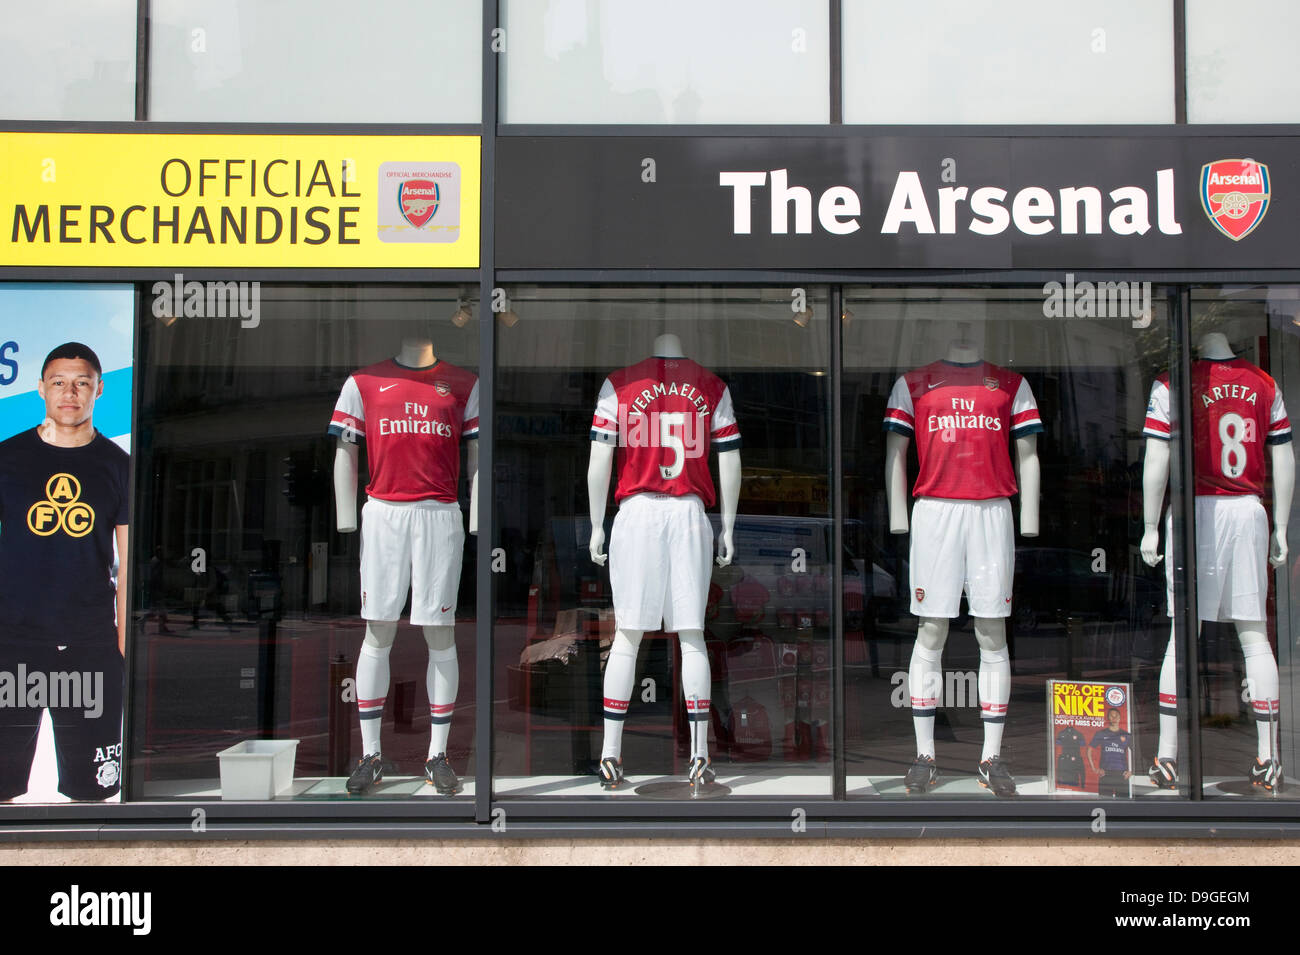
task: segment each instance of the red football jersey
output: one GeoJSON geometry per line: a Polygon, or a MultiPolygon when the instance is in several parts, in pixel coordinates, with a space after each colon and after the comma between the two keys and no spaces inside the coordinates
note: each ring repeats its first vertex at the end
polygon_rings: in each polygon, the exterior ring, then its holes
{"type": "Polygon", "coordinates": [[[332,435],[365,439],[370,482],[365,491],[369,496],[388,501],[436,500],[451,503],[457,502],[461,439],[478,437],[478,379],[474,374],[440,360],[428,368],[407,368],[390,359],[355,372],[345,381],[328,430],[332,435]]]}
{"type": "MultiPolygon", "coordinates": [[[[1266,470],[1264,445],[1291,441],[1291,429],[1280,391],[1272,377],[1242,358],[1225,359],[1197,359],[1192,365],[1192,393],[1193,469],[1196,495],[1262,495],[1266,470]]],[[[1163,373],[1153,383],[1144,429],[1145,435],[1166,440],[1171,439],[1169,374],[1163,373]]]]}
{"type": "Polygon", "coordinates": [[[680,495],[697,494],[707,506],[714,504],[715,494],[707,457],[711,445],[719,452],[740,448],[740,437],[728,388],[719,378],[689,359],[653,357],[610,375],[602,385],[591,429],[591,440],[618,445],[616,502],[641,491],[680,495]]]}
{"type": "Polygon", "coordinates": [[[907,373],[898,379],[889,398],[884,428],[915,439],[920,471],[913,496],[973,500],[993,499],[1015,495],[1017,487],[1009,453],[1009,440],[1044,430],[1032,392],[1022,376],[986,362],[963,364],[942,360],[907,373]]]}

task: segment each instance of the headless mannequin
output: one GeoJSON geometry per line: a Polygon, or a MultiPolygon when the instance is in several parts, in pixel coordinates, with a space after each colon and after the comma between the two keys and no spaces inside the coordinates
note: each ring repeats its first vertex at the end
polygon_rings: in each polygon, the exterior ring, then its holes
{"type": "MultiPolygon", "coordinates": [[[[423,626],[421,630],[430,653],[426,678],[431,704],[452,705],[457,694],[459,673],[454,644],[454,626],[423,626]]],[[[357,441],[341,435],[337,440],[333,473],[336,509],[336,526],[340,533],[354,532],[358,529],[357,508],[359,452],[357,441]]],[[[389,681],[388,656],[395,639],[398,621],[367,621],[362,655],[372,660],[371,681],[386,694],[389,681]]],[[[396,362],[407,368],[427,368],[437,361],[431,341],[418,337],[403,338],[396,362]]],[[[477,531],[478,452],[476,441],[471,441],[467,452],[470,490],[469,532],[474,535],[477,531]]],[[[429,757],[445,752],[449,725],[432,724],[429,757]]],[[[373,741],[363,743],[364,755],[381,752],[377,725],[373,741]]],[[[357,681],[360,688],[362,663],[359,659],[357,681]]]]}
{"type": "MultiPolygon", "coordinates": [[[[1144,533],[1139,547],[1147,566],[1156,567],[1164,557],[1159,548],[1159,526],[1170,469],[1170,441],[1148,437],[1145,447],[1143,489],[1144,533]]],[[[1287,528],[1295,482],[1295,461],[1291,443],[1269,445],[1273,490],[1273,532],[1270,539],[1269,562],[1273,567],[1284,566],[1288,557],[1287,528]]],[[[1172,625],[1160,677],[1160,735],[1156,758],[1173,760],[1177,758],[1177,714],[1173,701],[1176,697],[1176,662],[1174,632],[1172,625]]],[[[1266,621],[1238,621],[1234,622],[1249,671],[1258,667],[1266,674],[1259,681],[1275,695],[1278,683],[1276,663],[1268,640],[1266,621]]],[[[1223,360],[1235,358],[1225,334],[1211,331],[1198,342],[1198,354],[1202,359],[1223,360]]],[[[1273,758],[1271,737],[1266,731],[1267,724],[1258,724],[1258,758],[1262,760],[1273,758]]]]}
{"type": "MultiPolygon", "coordinates": [[[[974,629],[981,656],[979,694],[982,702],[1007,698],[1010,686],[997,686],[1000,680],[1009,680],[1009,662],[1004,618],[973,617],[974,629]]],[[[891,431],[886,435],[886,482],[891,534],[908,534],[907,436],[891,431]]],[[[1036,451],[1036,434],[1014,439],[1019,474],[1020,528],[1023,537],[1037,537],[1039,530],[1040,467],[1036,451]]],[[[932,674],[937,666],[941,678],[941,656],[949,631],[949,618],[921,617],[910,670],[913,675],[932,674]]],[[[945,360],[959,364],[971,364],[980,360],[978,348],[967,339],[957,339],[950,346],[945,360]]],[[[933,756],[933,718],[916,717],[913,722],[917,734],[918,756],[933,756]]],[[[983,761],[999,754],[1004,723],[985,720],[983,761]]],[[[924,679],[914,679],[913,696],[921,693],[927,688],[919,685],[924,679]]]]}
{"type": "MultiPolygon", "coordinates": [[[[615,451],[614,445],[592,441],[588,474],[589,503],[592,532],[589,544],[589,556],[599,567],[606,564],[604,521],[615,451]]],[[[721,524],[716,562],[718,566],[728,566],[734,557],[734,527],[741,481],[741,466],[739,449],[718,453],[721,524]]],[[[604,696],[608,699],[629,700],[635,676],[635,663],[644,631],[620,628],[616,632],[605,674],[604,696]]],[[[702,687],[707,695],[711,677],[702,630],[681,630],[678,635],[682,653],[683,683],[687,683],[687,671],[691,671],[691,683],[702,687]]],[[[606,719],[602,757],[620,758],[623,722],[606,719]]],[[[663,334],[654,339],[654,356],[664,358],[684,358],[681,341],[675,334],[663,334]]],[[[708,721],[693,721],[692,726],[692,757],[708,757],[708,721]]]]}

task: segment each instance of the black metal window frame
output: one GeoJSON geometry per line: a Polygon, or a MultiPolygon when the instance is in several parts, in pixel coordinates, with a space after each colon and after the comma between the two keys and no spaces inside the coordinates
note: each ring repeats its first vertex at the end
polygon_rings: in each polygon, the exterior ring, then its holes
{"type": "MultiPolygon", "coordinates": [[[[473,804],[383,801],[351,803],[226,803],[211,800],[0,806],[0,841],[83,839],[325,838],[424,837],[435,838],[606,837],[620,834],[776,838],[1039,836],[1092,838],[1096,835],[1091,803],[1044,800],[982,801],[927,799],[925,803],[845,798],[843,632],[840,601],[835,601],[833,625],[833,789],[830,797],[790,797],[695,803],[492,798],[493,737],[492,706],[476,708],[476,795],[473,804]],[[196,809],[204,812],[205,826],[195,827],[196,809]]],[[[868,127],[843,125],[841,3],[828,0],[830,115],[826,126],[728,126],[506,125],[499,123],[499,70],[491,39],[499,23],[498,2],[483,2],[482,116],[478,125],[161,123],[149,121],[150,0],[137,0],[136,122],[0,122],[0,132],[459,135],[481,136],[482,176],[480,262],[478,269],[187,269],[197,278],[302,282],[416,284],[478,282],[481,302],[489,302],[495,288],[517,284],[659,285],[724,284],[745,285],[822,284],[829,289],[832,310],[842,307],[844,285],[1040,285],[1058,273],[1034,270],[646,270],[496,270],[493,238],[498,221],[494,183],[497,140],[509,136],[716,136],[855,137],[879,135],[936,136],[1149,136],[1296,135],[1300,127],[1274,125],[1235,127],[1186,125],[1185,0],[1174,0],[1175,125],[1055,127],[1018,126],[868,127]]],[[[1192,732],[1190,799],[1114,803],[1106,808],[1109,837],[1300,837],[1300,810],[1286,802],[1202,801],[1199,786],[1199,733],[1192,732]]],[[[1220,283],[1300,283],[1300,270],[1165,270],[1133,270],[1130,274],[1171,288],[1171,363],[1176,381],[1191,374],[1189,286],[1220,283]]],[[[145,282],[157,278],[158,268],[11,267],[0,264],[0,281],[145,282]]],[[[842,345],[839,322],[830,322],[832,460],[838,460],[842,443],[842,345]]],[[[1179,592],[1184,638],[1180,683],[1194,695],[1195,645],[1194,593],[1179,592]]],[[[494,473],[493,374],[481,376],[480,468],[494,473]]],[[[1190,527],[1190,460],[1183,456],[1171,500],[1184,527],[1190,527]]],[[[478,551],[478,607],[495,608],[490,547],[478,551]]],[[[495,321],[479,321],[480,367],[496,370],[495,321]]],[[[475,676],[480,699],[492,700],[492,657],[480,652],[475,676]]],[[[833,524],[837,542],[842,538],[842,475],[837,467],[831,475],[833,524]]],[[[497,528],[493,493],[479,495],[479,526],[495,541],[497,528]]],[[[479,613],[476,635],[481,648],[491,646],[494,613],[479,613]]],[[[1191,566],[1194,542],[1183,540],[1183,566],[1191,566]]],[[[833,566],[835,592],[842,590],[842,566],[833,566]]]]}

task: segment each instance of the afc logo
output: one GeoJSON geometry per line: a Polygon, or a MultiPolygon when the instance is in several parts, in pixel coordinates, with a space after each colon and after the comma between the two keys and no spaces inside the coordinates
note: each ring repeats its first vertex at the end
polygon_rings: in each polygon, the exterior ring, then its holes
{"type": "Polygon", "coordinates": [[[120,777],[121,742],[105,746],[97,747],[93,761],[96,766],[96,783],[103,788],[111,788],[118,784],[120,777]]]}
{"type": "Polygon", "coordinates": [[[45,487],[46,499],[35,502],[27,511],[27,524],[32,533],[41,537],[48,537],[60,531],[74,538],[84,537],[93,529],[95,517],[93,509],[86,503],[79,500],[82,490],[79,480],[70,474],[61,472],[53,475],[47,480],[45,487]]]}

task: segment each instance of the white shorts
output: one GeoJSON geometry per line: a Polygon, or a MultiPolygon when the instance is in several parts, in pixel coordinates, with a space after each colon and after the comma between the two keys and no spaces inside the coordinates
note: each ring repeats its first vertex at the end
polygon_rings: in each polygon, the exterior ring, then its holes
{"type": "Polygon", "coordinates": [[[911,612],[920,617],[951,618],[958,617],[962,592],[966,592],[972,616],[993,618],[1010,616],[1014,561],[1014,533],[1010,501],[1005,498],[972,501],[925,497],[917,499],[913,508],[910,552],[911,612]]]}
{"type": "MultiPolygon", "coordinates": [[[[1268,584],[1269,527],[1265,510],[1259,498],[1251,495],[1204,495],[1195,497],[1198,620],[1203,621],[1265,621],[1268,584]]],[[[1172,514],[1166,519],[1166,570],[1168,614],[1173,615],[1173,586],[1172,563],[1168,551],[1172,535],[1172,514]]]]}
{"type": "Polygon", "coordinates": [[[614,521],[609,548],[609,563],[616,627],[629,630],[656,631],[662,626],[667,631],[702,630],[713,555],[713,531],[700,498],[694,495],[678,496],[642,492],[623,500],[614,521]]]}
{"type": "Polygon", "coordinates": [[[410,623],[416,626],[448,626],[454,624],[465,536],[459,505],[437,501],[389,502],[369,497],[361,510],[361,617],[366,620],[393,621],[400,619],[409,585],[412,597],[410,623]]]}

